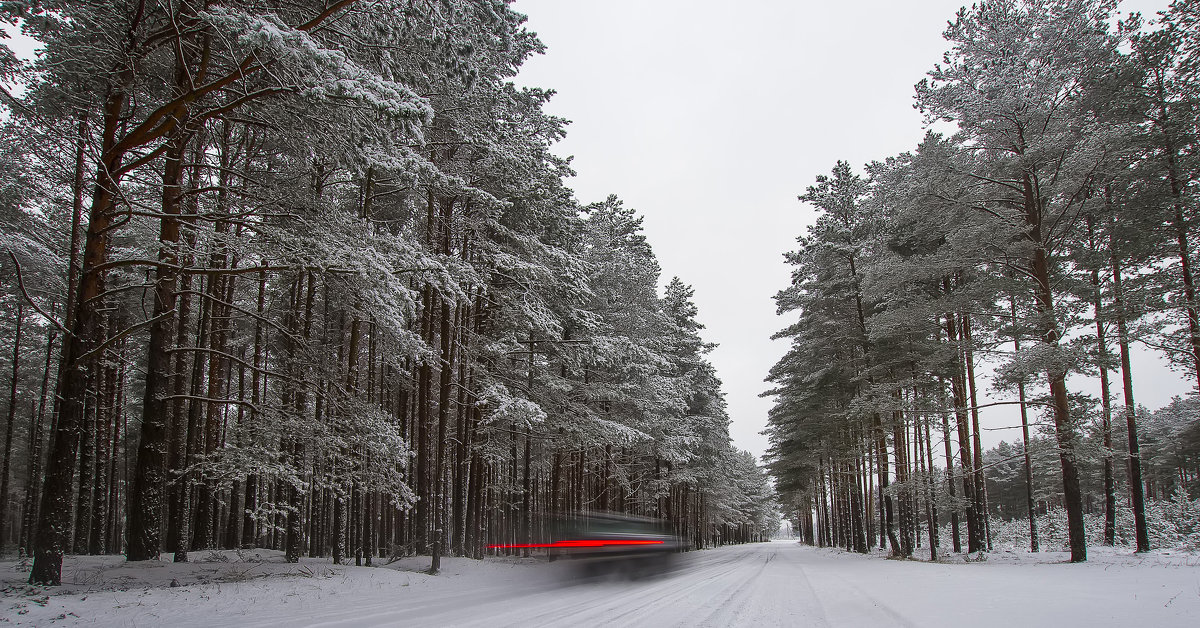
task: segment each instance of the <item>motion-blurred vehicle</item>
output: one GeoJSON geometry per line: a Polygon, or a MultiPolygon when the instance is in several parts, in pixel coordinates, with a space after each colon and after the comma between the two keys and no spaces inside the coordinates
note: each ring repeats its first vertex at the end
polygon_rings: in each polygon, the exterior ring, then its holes
{"type": "Polygon", "coordinates": [[[567,532],[551,551],[562,557],[577,561],[577,572],[583,577],[621,576],[635,579],[660,575],[670,571],[684,546],[682,539],[675,535],[667,522],[647,517],[604,512],[594,512],[568,519],[565,528],[567,532]]]}
{"type": "Polygon", "coordinates": [[[684,541],[673,532],[668,522],[647,517],[606,512],[588,512],[570,516],[561,520],[555,542],[491,546],[499,548],[510,547],[546,548],[552,560],[561,558],[575,561],[576,573],[581,577],[590,579],[611,576],[637,579],[662,575],[672,570],[680,552],[686,547],[684,541]]]}

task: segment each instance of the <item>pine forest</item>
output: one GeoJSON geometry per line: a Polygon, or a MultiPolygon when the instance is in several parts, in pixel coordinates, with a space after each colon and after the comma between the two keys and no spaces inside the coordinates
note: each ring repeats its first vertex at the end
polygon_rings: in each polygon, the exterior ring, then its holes
{"type": "Polygon", "coordinates": [[[0,622],[7,625],[320,626],[1195,626],[1200,605],[1200,0],[859,0],[814,4],[776,0],[20,0],[0,2],[0,622]]]}
{"type": "Polygon", "coordinates": [[[4,408],[0,540],[5,552],[31,557],[31,583],[59,584],[64,554],[124,554],[130,563],[223,548],[270,548],[294,562],[303,556],[366,565],[409,555],[427,556],[435,573],[442,556],[484,557],[490,545],[537,540],[559,513],[607,511],[665,518],[695,548],[762,539],[778,525],[772,485],[752,455],[732,446],[723,394],[703,338],[691,287],[678,278],[664,284],[638,215],[614,196],[585,205],[565,185],[571,163],[551,153],[567,122],[543,111],[552,91],[515,86],[516,71],[544,47],[505,0],[324,0],[225,2],[206,0],[54,0],[0,3],[0,15],[43,46],[32,60],[0,47],[0,76],[6,83],[0,132],[0,327],[3,331],[4,408]]]}
{"type": "Polygon", "coordinates": [[[945,27],[946,55],[916,86],[914,102],[930,129],[916,149],[856,168],[840,160],[799,196],[819,214],[788,258],[792,282],[775,296],[779,311],[792,318],[778,336],[790,342],[787,355],[772,368],[769,466],[790,515],[809,543],[863,552],[877,546],[899,557],[966,552],[978,557],[1002,544],[1011,550],[1069,550],[1071,562],[1085,561],[1089,545],[1174,549],[1200,547],[1200,412],[1193,395],[1152,413],[1136,403],[1130,352],[1150,350],[1189,378],[1193,393],[1200,382],[1200,298],[1196,292],[1198,184],[1200,173],[1200,2],[1177,0],[1151,24],[1136,13],[1119,15],[1114,0],[998,1],[963,7],[945,27]],[[982,450],[980,410],[1003,407],[1021,439],[982,450]]]}

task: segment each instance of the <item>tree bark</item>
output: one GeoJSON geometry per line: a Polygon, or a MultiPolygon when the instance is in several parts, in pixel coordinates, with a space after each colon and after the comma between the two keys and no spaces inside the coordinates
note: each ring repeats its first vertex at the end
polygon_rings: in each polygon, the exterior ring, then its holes
{"type": "MultiPolygon", "coordinates": [[[[1033,490],[1033,477],[1030,450],[1030,439],[1024,379],[1017,383],[1023,442],[1023,459],[1025,478],[1026,500],[1030,534],[1030,550],[1035,553],[1039,551],[1039,546],[1033,490]]],[[[1014,330],[1013,339],[1015,353],[1020,353],[1020,339],[1017,330],[1017,319],[1015,298],[1010,297],[1011,318],[1014,330]]]]}
{"type": "Polygon", "coordinates": [[[982,548],[991,551],[991,543],[989,531],[989,512],[986,494],[986,483],[983,470],[983,454],[982,450],[973,355],[973,344],[971,332],[971,322],[969,314],[964,313],[961,318],[964,359],[971,411],[972,444],[973,448],[973,468],[972,472],[973,484],[974,509],[978,519],[977,528],[982,537],[981,543],[982,548]]]}
{"type": "Polygon", "coordinates": [[[163,195],[159,259],[162,263],[155,270],[153,318],[157,320],[150,328],[141,438],[138,449],[136,469],[130,494],[128,561],[156,560],[160,550],[161,510],[166,478],[165,467],[167,443],[168,395],[171,367],[171,344],[176,302],[178,251],[183,170],[182,162],[189,138],[180,134],[172,138],[166,156],[163,179],[163,195]]]}
{"type": "MultiPolygon", "coordinates": [[[[1055,427],[1063,482],[1064,504],[1068,521],[1068,533],[1072,563],[1086,561],[1086,537],[1084,528],[1082,499],[1075,448],[1077,435],[1071,420],[1064,373],[1061,369],[1046,372],[1053,402],[1055,427]]],[[[1036,191],[1036,179],[1027,172],[1023,177],[1025,219],[1029,230],[1028,236],[1035,247],[1029,269],[1035,281],[1035,302],[1039,315],[1042,341],[1056,350],[1060,339],[1050,275],[1049,261],[1042,231],[1042,202],[1036,191]]]]}
{"type": "Polygon", "coordinates": [[[34,528],[37,521],[38,489],[38,479],[42,477],[43,459],[43,443],[45,428],[46,403],[49,391],[49,383],[54,351],[54,345],[58,335],[58,331],[52,329],[48,335],[46,345],[46,353],[37,411],[33,419],[30,429],[29,464],[24,502],[24,513],[22,527],[22,538],[20,542],[19,553],[22,557],[28,555],[35,543],[34,528]]]}
{"type": "MultiPolygon", "coordinates": [[[[1097,361],[1100,378],[1102,421],[1104,491],[1105,497],[1105,514],[1104,545],[1115,546],[1115,536],[1116,502],[1112,448],[1111,405],[1108,372],[1108,351],[1103,314],[1099,267],[1093,267],[1090,274],[1092,286],[1092,300],[1097,347],[1097,361]]],[[[1099,254],[1095,237],[1093,216],[1088,215],[1087,220],[1089,247],[1095,253],[1099,254]]]]}
{"type": "Polygon", "coordinates": [[[1111,261],[1113,281],[1114,310],[1117,322],[1126,420],[1128,435],[1129,469],[1132,504],[1134,513],[1136,545],[1138,552],[1145,552],[1150,550],[1146,517],[1139,443],[1136,420],[1136,409],[1133,392],[1129,351],[1129,338],[1122,289],[1121,267],[1114,255],[1111,261]]]}
{"type": "Polygon", "coordinates": [[[926,449],[925,453],[926,457],[927,489],[926,501],[929,520],[929,542],[932,562],[938,559],[939,534],[939,521],[937,505],[934,501],[935,487],[933,479],[934,457],[931,440],[930,418],[927,414],[924,418],[924,437],[926,449]]]}
{"type": "Polygon", "coordinates": [[[1174,231],[1177,255],[1180,261],[1180,273],[1184,291],[1184,303],[1189,335],[1189,342],[1193,366],[1193,373],[1200,391],[1200,315],[1197,310],[1194,275],[1192,269],[1191,250],[1189,240],[1189,227],[1184,215],[1184,175],[1180,172],[1177,140],[1172,129],[1175,123],[1170,114],[1166,86],[1166,68],[1156,66],[1152,68],[1153,96],[1159,116],[1153,120],[1161,132],[1162,148],[1166,158],[1166,176],[1172,198],[1172,214],[1170,227],[1174,231]]]}
{"type": "MultiPolygon", "coordinates": [[[[103,273],[98,269],[107,261],[110,250],[109,228],[113,220],[112,205],[118,182],[115,177],[124,156],[124,150],[117,146],[115,137],[120,123],[126,98],[123,88],[112,87],[105,99],[100,160],[98,164],[78,285],[74,291],[74,315],[69,315],[71,334],[64,337],[55,402],[56,425],[53,431],[46,475],[43,486],[34,551],[34,561],[29,583],[56,586],[61,583],[61,566],[69,535],[75,460],[78,453],[79,433],[83,420],[88,364],[81,359],[100,343],[100,325],[97,299],[104,291],[103,273]]],[[[120,74],[123,81],[129,81],[130,71],[120,74]]]]}
{"type": "MultiPolygon", "coordinates": [[[[983,550],[982,536],[979,524],[979,518],[976,506],[978,502],[975,493],[974,468],[967,405],[967,397],[962,348],[958,347],[951,382],[957,426],[957,434],[961,469],[963,474],[962,479],[963,496],[970,502],[966,509],[968,552],[975,553],[983,550]]],[[[949,341],[953,344],[958,343],[958,324],[953,313],[947,313],[945,329],[949,341]]],[[[943,284],[948,286],[948,278],[943,284]]]]}
{"type": "Polygon", "coordinates": [[[24,303],[19,295],[16,298],[15,325],[13,347],[10,391],[5,433],[2,468],[0,468],[0,551],[7,547],[7,539],[4,534],[8,530],[9,482],[12,447],[19,382],[19,371],[24,312],[24,303]]]}

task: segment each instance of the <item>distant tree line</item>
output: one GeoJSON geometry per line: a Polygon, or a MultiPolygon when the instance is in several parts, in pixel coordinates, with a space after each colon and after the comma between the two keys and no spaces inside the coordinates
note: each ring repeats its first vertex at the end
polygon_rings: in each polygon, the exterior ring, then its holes
{"type": "Polygon", "coordinates": [[[614,198],[581,206],[563,184],[569,163],[549,152],[567,124],[542,110],[552,92],[512,84],[521,62],[544,48],[504,0],[226,2],[210,0],[74,0],[4,3],[0,15],[42,44],[36,59],[24,62],[0,46],[0,77],[23,91],[4,90],[0,137],[0,223],[5,399],[0,545],[33,557],[31,582],[58,584],[64,553],[122,553],[134,562],[216,548],[263,547],[341,562],[413,554],[482,557],[487,545],[541,538],[560,513],[605,510],[665,517],[696,546],[756,540],[774,529],[773,489],[751,455],[731,447],[725,405],[688,285],[675,278],[659,296],[659,267],[634,212],[614,198]]]}
{"type": "MultiPolygon", "coordinates": [[[[792,313],[796,321],[776,335],[792,345],[772,371],[769,466],[787,505],[810,542],[864,551],[877,542],[897,556],[911,556],[924,540],[936,560],[947,518],[952,551],[987,551],[993,539],[988,512],[1028,518],[1030,548],[1039,549],[1036,512],[1051,507],[1064,511],[1071,561],[1086,560],[1085,512],[1104,512],[1103,543],[1116,543],[1119,503],[1133,511],[1122,533],[1140,552],[1150,547],[1146,515],[1147,492],[1165,498],[1178,485],[1195,490],[1197,455],[1164,456],[1158,441],[1147,458],[1145,420],[1137,415],[1129,355],[1135,342],[1154,349],[1200,384],[1200,320],[1196,290],[1200,37],[1200,2],[1178,0],[1148,26],[1136,13],[1118,21],[1116,0],[996,0],[961,9],[943,33],[951,49],[916,87],[915,104],[932,126],[954,129],[948,136],[931,131],[914,151],[869,164],[861,176],[841,161],[800,197],[820,214],[789,256],[793,282],[776,297],[780,313],[792,313]],[[981,449],[979,409],[1004,405],[1019,413],[1023,436],[1019,444],[986,454],[981,449]],[[1068,389],[1067,377],[1097,379],[1099,399],[1068,389]],[[995,366],[994,391],[980,389],[979,370],[983,361],[995,366]],[[1020,475],[1020,491],[991,480],[1020,475]]],[[[1193,406],[1180,406],[1175,428],[1194,439],[1198,416],[1193,406]]]]}
{"type": "MultiPolygon", "coordinates": [[[[1200,419],[1200,401],[1193,397],[1179,399],[1152,413],[1138,406],[1139,449],[1145,487],[1147,532],[1152,547],[1200,549],[1200,419]]],[[[1089,544],[1107,544],[1110,529],[1116,545],[1133,545],[1136,541],[1131,509],[1126,507],[1128,458],[1117,458],[1117,496],[1113,527],[1107,525],[1105,469],[1107,448],[1104,444],[1103,423],[1092,416],[1087,418],[1078,446],[1086,534],[1089,544]]],[[[1013,525],[1026,517],[1028,484],[1023,469],[1023,446],[1002,441],[982,455],[994,542],[1020,547],[1029,545],[1029,528],[1013,525]]],[[[1040,541],[1057,546],[1066,540],[1060,533],[1061,484],[1053,435],[1039,429],[1029,440],[1034,508],[1040,541]]],[[[1111,448],[1121,452],[1127,448],[1124,430],[1113,431],[1111,448]]]]}

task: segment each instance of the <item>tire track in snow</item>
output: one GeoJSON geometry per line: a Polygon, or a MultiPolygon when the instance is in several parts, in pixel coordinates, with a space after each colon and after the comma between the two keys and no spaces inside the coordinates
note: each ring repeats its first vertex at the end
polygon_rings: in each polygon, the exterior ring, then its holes
{"type": "MultiPolygon", "coordinates": [[[[613,617],[604,619],[616,625],[631,625],[631,620],[641,620],[636,614],[666,615],[662,622],[671,622],[670,615],[674,614],[668,609],[675,608],[677,612],[681,602],[687,602],[686,598],[696,592],[729,579],[733,580],[733,587],[738,587],[737,573],[745,564],[734,554],[729,551],[730,556],[714,565],[707,576],[691,582],[681,579],[675,588],[666,595],[654,598],[654,608],[639,607],[631,608],[613,617]],[[645,611],[658,611],[652,614],[645,611]]],[[[675,625],[697,625],[694,621],[681,621],[675,625]]],[[[703,599],[711,599],[712,595],[704,595],[703,599]]],[[[691,580],[696,580],[697,576],[693,575],[691,580]]]]}
{"type": "Polygon", "coordinates": [[[583,583],[564,588],[570,595],[556,596],[554,602],[536,610],[541,612],[532,616],[525,610],[507,617],[494,615],[478,624],[491,626],[504,625],[573,626],[586,625],[645,625],[653,617],[661,617],[655,624],[669,623],[673,614],[665,611],[694,592],[709,586],[727,575],[739,562],[738,555],[727,552],[700,552],[670,576],[650,581],[583,583]]]}
{"type": "Polygon", "coordinates": [[[696,624],[702,626],[727,626],[744,611],[751,598],[749,594],[759,583],[761,577],[774,557],[774,551],[766,556],[762,563],[749,578],[735,580],[733,584],[720,593],[719,602],[705,606],[713,608],[696,624]]]}
{"type": "MultiPolygon", "coordinates": [[[[804,587],[808,594],[809,602],[818,610],[820,626],[828,626],[829,622],[826,612],[810,580],[802,562],[794,554],[788,559],[797,575],[803,583],[804,587]]],[[[790,546],[798,549],[798,544],[790,546]]]]}
{"type": "MultiPolygon", "coordinates": [[[[877,625],[900,626],[904,628],[918,628],[918,624],[886,603],[879,597],[832,570],[822,569],[818,561],[808,564],[809,569],[805,570],[818,576],[821,585],[814,587],[809,579],[805,579],[816,600],[825,600],[827,604],[834,607],[835,625],[877,625]],[[849,606],[853,608],[853,614],[844,613],[849,606]]],[[[797,548],[796,556],[798,561],[804,557],[818,558],[813,547],[797,548]]]]}
{"type": "MultiPolygon", "coordinates": [[[[791,546],[769,545],[750,546],[756,554],[766,553],[764,560],[750,577],[739,580],[740,584],[730,592],[702,619],[687,624],[706,626],[750,625],[757,626],[791,626],[798,625],[828,627],[829,623],[822,606],[813,589],[801,564],[791,556],[791,546]],[[797,591],[797,583],[804,585],[797,591]]],[[[747,571],[751,567],[748,560],[747,571]]]]}
{"type": "MultiPolygon", "coordinates": [[[[721,548],[691,553],[673,573],[660,578],[635,581],[572,581],[564,564],[546,570],[522,569],[492,585],[437,593],[430,591],[410,599],[398,591],[362,598],[349,591],[334,608],[319,610],[291,620],[291,625],[330,628],[337,626],[546,626],[724,626],[729,625],[784,626],[800,625],[826,627],[831,625],[811,583],[798,547],[778,544],[759,544],[721,548]]],[[[856,595],[871,598],[849,582],[856,595]]],[[[244,625],[278,625],[278,620],[244,625]]],[[[891,612],[893,623],[899,616],[891,612]]],[[[841,595],[847,587],[838,586],[841,595]]]]}
{"type": "Polygon", "coordinates": [[[885,603],[879,598],[841,576],[834,574],[829,574],[829,576],[843,583],[845,587],[851,589],[870,602],[878,609],[884,613],[893,622],[892,625],[901,626],[905,628],[918,628],[918,625],[885,603]]]}

